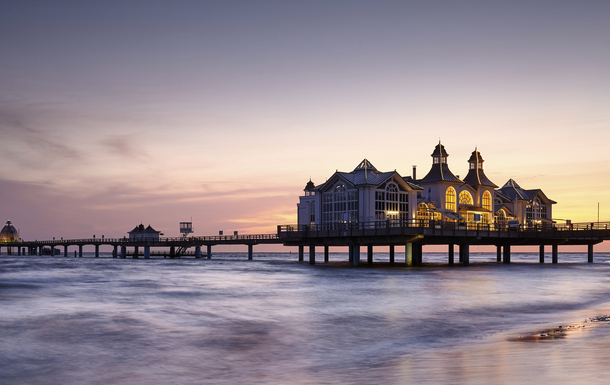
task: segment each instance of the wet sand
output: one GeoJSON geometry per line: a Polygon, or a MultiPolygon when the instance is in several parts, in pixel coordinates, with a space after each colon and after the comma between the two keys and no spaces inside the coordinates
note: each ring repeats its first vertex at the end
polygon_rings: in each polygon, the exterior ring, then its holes
{"type": "Polygon", "coordinates": [[[582,322],[578,323],[572,323],[551,328],[544,329],[529,333],[522,334],[516,337],[508,338],[509,341],[520,342],[526,342],[549,341],[568,338],[571,337],[575,337],[582,334],[575,332],[582,332],[586,329],[591,329],[597,326],[610,323],[610,315],[601,315],[586,319],[582,322]]]}

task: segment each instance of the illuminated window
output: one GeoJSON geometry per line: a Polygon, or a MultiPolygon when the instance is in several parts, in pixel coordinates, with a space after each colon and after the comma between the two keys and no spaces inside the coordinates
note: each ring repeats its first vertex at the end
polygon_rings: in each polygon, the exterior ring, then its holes
{"type": "Polygon", "coordinates": [[[453,187],[449,187],[446,191],[445,202],[445,207],[447,210],[454,211],[456,210],[456,195],[455,191],[453,187]]]}
{"type": "Polygon", "coordinates": [[[507,225],[507,217],[504,209],[500,209],[495,219],[497,226],[500,229],[505,229],[507,225]]]}
{"type": "Polygon", "coordinates": [[[532,203],[526,205],[526,220],[536,220],[542,218],[547,218],[547,209],[546,205],[542,205],[538,197],[536,197],[532,203]]]}
{"type": "Polygon", "coordinates": [[[386,189],[386,208],[387,214],[386,219],[397,219],[399,216],[399,202],[398,204],[399,196],[399,192],[398,188],[394,183],[389,183],[386,189]]]}
{"type": "Polygon", "coordinates": [[[428,206],[424,203],[423,202],[418,205],[417,215],[417,219],[420,220],[425,220],[429,219],[428,206]]]}
{"type": "Polygon", "coordinates": [[[485,191],[482,197],[482,206],[483,208],[491,211],[491,194],[487,191],[485,191]]]}
{"type": "Polygon", "coordinates": [[[460,205],[471,205],[473,204],[473,200],[472,197],[469,192],[465,191],[462,191],[459,195],[459,201],[460,205]]]}

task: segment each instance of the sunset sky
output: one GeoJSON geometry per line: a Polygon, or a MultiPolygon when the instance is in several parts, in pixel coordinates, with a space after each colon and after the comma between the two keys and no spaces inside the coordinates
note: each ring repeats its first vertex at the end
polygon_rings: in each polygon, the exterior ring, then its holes
{"type": "Polygon", "coordinates": [[[454,174],[466,176],[468,158],[476,146],[484,158],[487,177],[500,186],[512,177],[525,189],[541,188],[554,201],[553,217],[577,222],[596,221],[599,201],[601,221],[610,221],[610,1],[172,1],[2,1],[0,8],[0,217],[13,222],[25,240],[100,236],[121,237],[141,222],[171,236],[179,236],[179,221],[193,220],[196,235],[213,235],[219,232],[272,233],[277,224],[296,223],[296,204],[308,179],[321,184],[337,170],[350,172],[365,157],[380,170],[410,175],[412,165],[417,165],[420,178],[430,169],[432,152],[440,137],[449,154],[449,165],[454,174]]]}

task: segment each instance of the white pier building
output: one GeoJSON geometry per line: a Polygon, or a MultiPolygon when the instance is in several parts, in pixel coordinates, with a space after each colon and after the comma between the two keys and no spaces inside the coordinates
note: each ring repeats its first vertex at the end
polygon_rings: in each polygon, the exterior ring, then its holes
{"type": "Polygon", "coordinates": [[[464,223],[471,227],[483,226],[499,229],[505,229],[508,221],[512,219],[527,227],[550,225],[552,221],[552,205],[557,203],[547,198],[540,189],[530,190],[522,189],[512,178],[500,189],[485,174],[483,168],[484,159],[476,148],[468,160],[469,167],[468,172],[463,180],[452,173],[447,162],[448,154],[440,141],[431,155],[433,159],[430,171],[421,179],[416,179],[415,166],[412,176],[401,176],[397,171],[383,172],[377,170],[369,160],[365,159],[351,172],[335,172],[326,182],[316,186],[310,179],[298,204],[298,224],[323,228],[331,228],[352,223],[372,223],[380,221],[402,221],[410,226],[419,225],[428,226],[429,220],[464,223]]]}

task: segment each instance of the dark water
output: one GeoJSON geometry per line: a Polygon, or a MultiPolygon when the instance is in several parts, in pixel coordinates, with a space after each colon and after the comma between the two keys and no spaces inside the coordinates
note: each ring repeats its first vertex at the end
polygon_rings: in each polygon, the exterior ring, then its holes
{"type": "MultiPolygon", "coordinates": [[[[610,325],[604,322],[569,333],[566,338],[521,342],[512,339],[549,327],[578,323],[587,318],[610,313],[610,254],[596,254],[595,264],[586,264],[586,254],[560,254],[560,265],[537,265],[537,254],[512,254],[512,265],[495,264],[495,254],[471,254],[471,267],[445,267],[446,255],[425,253],[423,260],[434,264],[420,268],[376,266],[354,268],[338,263],[311,265],[295,262],[295,255],[281,254],[255,255],[255,261],[247,261],[244,254],[218,254],[211,260],[128,259],[0,256],[0,383],[7,384],[490,384],[556,383],[560,384],[607,383],[610,370],[610,325]]],[[[347,254],[331,254],[331,261],[347,261],[347,254]]],[[[387,260],[387,254],[376,253],[375,261],[387,260]]]]}

